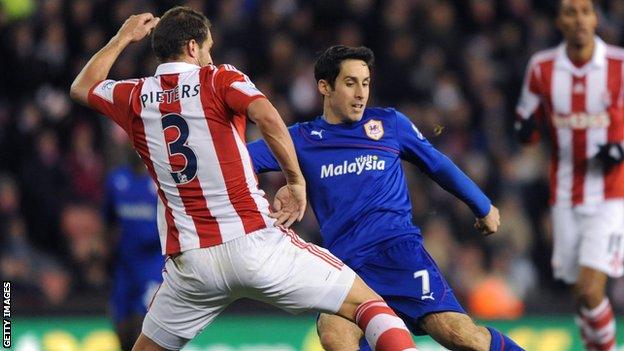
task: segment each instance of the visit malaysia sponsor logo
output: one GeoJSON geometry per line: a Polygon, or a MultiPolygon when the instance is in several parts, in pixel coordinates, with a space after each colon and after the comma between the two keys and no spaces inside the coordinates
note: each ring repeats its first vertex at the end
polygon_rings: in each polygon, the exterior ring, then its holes
{"type": "Polygon", "coordinates": [[[325,164],[321,166],[321,171],[320,175],[321,179],[326,178],[348,174],[352,174],[359,175],[366,171],[381,170],[385,170],[385,161],[376,155],[362,155],[357,157],[352,161],[345,160],[341,163],[337,163],[325,164]]]}

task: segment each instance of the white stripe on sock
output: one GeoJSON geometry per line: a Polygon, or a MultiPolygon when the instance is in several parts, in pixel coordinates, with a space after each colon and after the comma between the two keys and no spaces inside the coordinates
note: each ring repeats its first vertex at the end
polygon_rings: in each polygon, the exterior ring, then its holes
{"type": "Polygon", "coordinates": [[[406,330],[406,327],[404,323],[399,317],[381,313],[375,316],[370,320],[366,328],[365,337],[368,342],[374,349],[376,345],[378,338],[385,332],[393,328],[404,329],[406,330]]]}
{"type": "Polygon", "coordinates": [[[582,315],[588,318],[593,319],[605,312],[610,305],[609,300],[609,299],[605,297],[601,303],[599,305],[592,309],[588,309],[585,307],[581,306],[580,308],[582,315]]]}
{"type": "Polygon", "coordinates": [[[360,306],[367,304],[364,308],[359,307],[356,311],[356,315],[355,317],[356,321],[360,321],[358,320],[360,319],[362,314],[367,310],[372,307],[388,307],[386,303],[384,301],[374,300],[372,300],[376,302],[369,301],[362,304],[360,306]]]}

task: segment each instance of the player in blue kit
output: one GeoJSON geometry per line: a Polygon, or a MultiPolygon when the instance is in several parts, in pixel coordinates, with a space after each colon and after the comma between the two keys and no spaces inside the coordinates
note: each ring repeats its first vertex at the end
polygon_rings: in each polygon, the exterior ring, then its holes
{"type": "Polygon", "coordinates": [[[130,165],[113,169],[106,180],[106,215],[109,223],[119,229],[114,258],[113,285],[111,296],[112,319],[123,350],[130,350],[141,331],[142,322],[152,298],[162,281],[162,270],[164,266],[164,258],[161,253],[157,224],[157,197],[155,185],[139,158],[132,152],[130,165]]]}
{"type": "MultiPolygon", "coordinates": [[[[497,330],[476,325],[460,305],[438,268],[423,246],[420,229],[412,223],[412,210],[401,162],[405,160],[416,165],[431,178],[470,207],[476,217],[475,227],[487,235],[495,232],[499,225],[499,212],[476,185],[444,155],[435,149],[404,114],[390,108],[365,108],[369,96],[370,70],[374,57],[371,49],[334,46],[325,51],[315,63],[315,76],[323,101],[323,115],[310,122],[296,124],[289,128],[307,185],[309,199],[319,223],[325,247],[355,270],[369,286],[381,295],[416,335],[428,334],[445,347],[454,350],[522,350],[518,345],[497,330]]],[[[362,334],[355,325],[341,318],[321,313],[317,325],[322,344],[328,350],[346,350],[369,349],[361,340],[362,334]]],[[[256,172],[278,171],[280,167],[263,140],[248,145],[256,172]]],[[[280,209],[292,200],[283,187],[276,195],[274,204],[278,212],[278,221],[288,226],[292,223],[280,209]]]]}

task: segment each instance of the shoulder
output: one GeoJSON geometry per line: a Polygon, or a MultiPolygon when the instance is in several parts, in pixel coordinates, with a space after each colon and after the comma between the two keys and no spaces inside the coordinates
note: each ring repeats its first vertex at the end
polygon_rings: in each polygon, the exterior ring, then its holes
{"type": "Polygon", "coordinates": [[[366,110],[363,119],[368,120],[377,120],[381,121],[384,125],[401,127],[406,123],[412,124],[411,120],[405,115],[403,113],[392,107],[372,107],[366,110]]]}
{"type": "Polygon", "coordinates": [[[226,76],[230,76],[235,75],[233,76],[243,75],[243,73],[239,69],[234,66],[230,64],[222,64],[217,66],[211,65],[206,66],[202,68],[202,70],[213,71],[216,76],[221,75],[226,76]]]}
{"type": "Polygon", "coordinates": [[[366,119],[370,118],[381,119],[395,119],[398,113],[396,109],[389,107],[369,107],[365,109],[363,118],[366,119]]]}
{"type": "Polygon", "coordinates": [[[556,58],[558,47],[554,47],[538,51],[531,56],[529,60],[528,66],[532,68],[540,65],[544,63],[552,61],[553,63],[556,58]]]}
{"type": "Polygon", "coordinates": [[[208,67],[212,67],[216,68],[217,71],[239,71],[236,67],[230,64],[221,64],[216,66],[210,65],[206,66],[208,67]]]}
{"type": "Polygon", "coordinates": [[[224,66],[222,65],[216,66],[211,64],[210,65],[204,66],[200,68],[200,75],[207,75],[214,74],[219,71],[219,67],[224,66]]]}
{"type": "Polygon", "coordinates": [[[291,135],[292,139],[298,138],[300,135],[300,131],[313,128],[312,123],[310,122],[303,122],[299,123],[296,123],[288,127],[288,130],[291,135]]]}
{"type": "Polygon", "coordinates": [[[624,48],[618,46],[612,45],[607,45],[606,48],[606,52],[605,54],[608,59],[611,59],[620,60],[624,61],[624,48]]]}
{"type": "Polygon", "coordinates": [[[103,99],[111,103],[114,103],[114,96],[124,92],[128,94],[145,79],[143,78],[141,79],[129,79],[121,80],[117,81],[108,79],[101,81],[97,83],[91,88],[90,93],[103,99]]]}
{"type": "Polygon", "coordinates": [[[297,122],[288,127],[288,130],[292,132],[295,131],[296,131],[302,128],[302,126],[307,126],[311,124],[311,122],[297,122]]]}
{"type": "Polygon", "coordinates": [[[215,81],[220,82],[233,79],[243,75],[237,68],[231,65],[227,64],[223,64],[219,65],[209,65],[205,66],[200,69],[200,75],[206,77],[210,77],[214,84],[215,81]]]}

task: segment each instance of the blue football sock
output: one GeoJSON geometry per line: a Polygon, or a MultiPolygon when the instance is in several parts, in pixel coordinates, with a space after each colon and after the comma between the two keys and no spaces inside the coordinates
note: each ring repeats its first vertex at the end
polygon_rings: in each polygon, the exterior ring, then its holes
{"type": "Polygon", "coordinates": [[[372,351],[372,350],[368,344],[368,343],[365,337],[362,337],[359,344],[360,346],[359,350],[362,351],[372,351]]]}
{"type": "Polygon", "coordinates": [[[490,351],[525,351],[507,336],[495,329],[490,327],[486,327],[490,332],[491,336],[490,351]]]}

